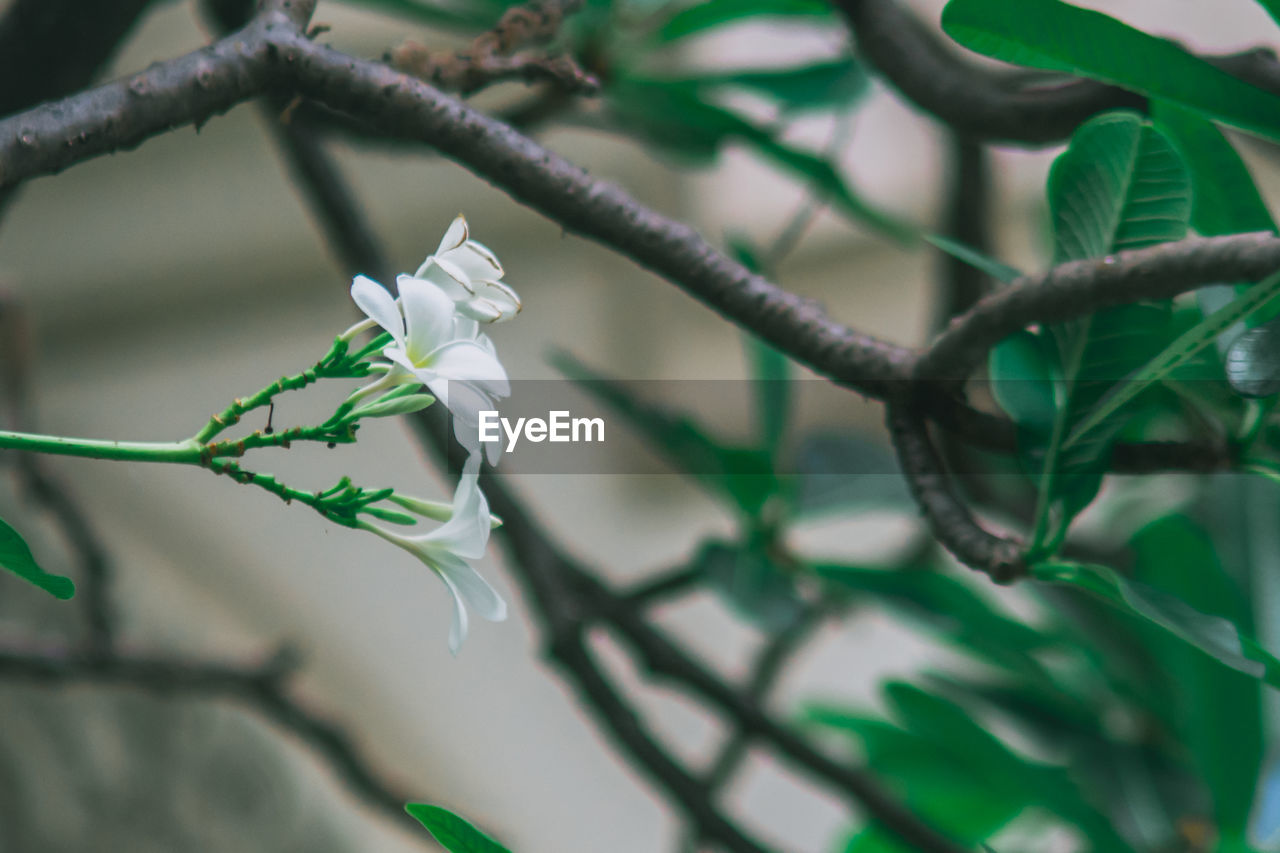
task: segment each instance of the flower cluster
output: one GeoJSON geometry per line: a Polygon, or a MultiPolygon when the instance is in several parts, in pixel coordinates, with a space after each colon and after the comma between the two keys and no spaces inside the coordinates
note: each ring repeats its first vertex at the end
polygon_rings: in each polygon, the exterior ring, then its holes
{"type": "MultiPolygon", "coordinates": [[[[369,277],[357,276],[350,287],[353,300],[368,318],[342,334],[343,340],[379,326],[391,339],[381,352],[386,361],[370,366],[380,378],[351,395],[352,403],[370,395],[403,394],[407,385],[423,385],[452,413],[455,434],[469,454],[452,503],[446,506],[394,495],[392,499],[415,514],[446,522],[425,534],[405,535],[363,521],[360,526],[412,553],[440,577],[454,598],[454,619],[449,638],[450,649],[456,654],[468,630],[468,606],[483,618],[496,622],[506,618],[506,603],[467,561],[483,556],[492,522],[487,502],[478,485],[481,447],[478,432],[479,411],[494,409],[497,400],[510,394],[508,377],[488,336],[481,331],[481,324],[510,320],[522,308],[515,292],[500,281],[504,271],[492,251],[470,238],[465,218],[458,216],[451,224],[435,253],[427,257],[415,274],[397,277],[398,299],[369,277]]],[[[499,442],[484,445],[491,465],[501,452],[499,442]]]]}

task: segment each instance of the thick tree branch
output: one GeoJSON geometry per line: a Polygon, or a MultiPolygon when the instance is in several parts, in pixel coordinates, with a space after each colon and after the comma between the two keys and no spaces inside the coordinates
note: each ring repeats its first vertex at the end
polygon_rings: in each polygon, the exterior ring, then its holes
{"type": "Polygon", "coordinates": [[[985,572],[998,583],[1007,583],[1027,574],[1022,543],[993,534],[980,526],[955,493],[949,477],[928,433],[927,424],[911,410],[909,401],[891,401],[887,408],[887,422],[900,463],[911,490],[939,541],[965,565],[985,572]]]}
{"type": "Polygon", "coordinates": [[[985,298],[960,317],[954,319],[948,327],[918,359],[913,377],[926,380],[961,379],[973,371],[994,344],[1032,323],[1059,324],[1104,308],[1146,300],[1165,300],[1205,285],[1223,281],[1257,281],[1280,269],[1280,239],[1268,231],[1222,237],[1194,238],[1095,259],[1063,263],[1043,274],[1030,275],[985,298]]]}
{"type": "Polygon", "coordinates": [[[866,60],[909,101],[949,126],[959,135],[972,139],[1045,145],[1064,139],[1083,122],[1098,112],[1123,107],[1145,110],[1147,99],[1118,88],[1086,80],[1068,80],[1053,86],[1028,86],[1009,74],[966,60],[896,0],[834,0],[834,4],[847,18],[855,37],[859,56],[866,60]]]}
{"type": "MultiPolygon", "coordinates": [[[[851,25],[859,52],[903,97],[968,139],[1033,145],[1048,145],[1066,139],[1080,124],[1101,111],[1123,108],[1147,111],[1147,99],[1139,94],[1090,80],[1064,77],[1051,85],[1019,73],[993,69],[966,59],[959,50],[944,41],[897,0],[832,0],[851,25]]],[[[1204,59],[1252,84],[1273,91],[1280,91],[1280,64],[1272,51],[1261,49],[1204,59]]]]}

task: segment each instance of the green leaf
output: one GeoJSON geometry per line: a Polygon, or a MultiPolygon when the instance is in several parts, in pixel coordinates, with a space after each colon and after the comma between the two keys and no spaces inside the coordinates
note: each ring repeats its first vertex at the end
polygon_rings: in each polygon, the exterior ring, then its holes
{"type": "Polygon", "coordinates": [[[869,89],[869,79],[861,65],[849,58],[795,67],[750,69],[661,78],[662,83],[689,87],[699,90],[727,87],[743,88],[777,101],[784,113],[852,107],[869,89]]]}
{"type": "Polygon", "coordinates": [[[766,501],[780,489],[768,453],[754,447],[737,447],[718,441],[691,418],[642,400],[621,382],[597,373],[567,353],[559,352],[551,356],[552,364],[587,394],[607,407],[634,429],[681,471],[705,485],[715,494],[729,499],[747,516],[757,515],[766,501]]]}
{"type": "Polygon", "coordinates": [[[410,803],[405,806],[406,812],[419,821],[449,853],[510,853],[510,851],[477,829],[464,819],[442,807],[428,804],[410,803]]]}
{"type": "Polygon", "coordinates": [[[939,234],[924,234],[923,239],[940,250],[973,267],[1002,283],[1011,284],[1023,276],[1022,272],[969,246],[939,234]]]}
{"type": "MultiPolygon", "coordinates": [[[[751,333],[744,333],[743,340],[750,367],[758,427],[760,431],[762,449],[776,462],[780,450],[790,413],[792,390],[789,361],[786,355],[751,333]]],[[[762,267],[757,252],[747,237],[735,235],[728,239],[729,250],[736,259],[752,272],[768,274],[762,267]]]]}
{"type": "MultiPolygon", "coordinates": [[[[1117,112],[1095,117],[1076,131],[1067,150],[1055,162],[1050,172],[1048,196],[1054,220],[1055,262],[1092,258],[1180,239],[1186,234],[1191,208],[1191,182],[1176,150],[1153,126],[1134,113],[1117,112]]],[[[1067,454],[1065,439],[1114,383],[1155,356],[1164,346],[1170,313],[1168,303],[1131,305],[1107,309],[1050,330],[1058,346],[1060,381],[1054,426],[1046,438],[1033,550],[1054,549],[1074,516],[1094,498],[1101,483],[1099,463],[1123,422],[1115,416],[1094,426],[1091,443],[1077,442],[1067,454]]]]}
{"type": "Polygon", "coordinates": [[[694,4],[672,16],[659,30],[658,37],[661,42],[669,42],[697,33],[753,17],[779,17],[826,18],[834,17],[832,7],[820,0],[706,0],[694,4]]]}
{"type": "Polygon", "coordinates": [[[928,569],[887,570],[835,564],[817,564],[812,567],[815,573],[851,591],[873,597],[881,604],[916,622],[962,651],[1023,673],[1039,674],[1042,668],[1030,655],[1051,642],[1052,638],[1008,616],[964,583],[950,576],[928,569]]]}
{"type": "Polygon", "coordinates": [[[642,135],[657,146],[704,160],[715,156],[723,144],[731,140],[744,143],[770,162],[808,182],[837,208],[889,238],[905,243],[914,240],[918,232],[913,226],[882,210],[861,197],[827,159],[782,142],[773,130],[760,127],[736,113],[704,101],[695,86],[638,77],[626,77],[616,81],[609,87],[609,105],[615,119],[628,130],[642,135]]]}
{"type": "Polygon", "coordinates": [[[916,506],[902,477],[896,457],[880,443],[847,430],[837,431],[820,431],[807,434],[798,443],[793,465],[796,473],[793,486],[786,494],[792,519],[811,518],[859,506],[892,507],[912,510],[916,506]]]}
{"type": "MultiPolygon", "coordinates": [[[[1208,346],[1225,330],[1277,302],[1280,291],[1280,271],[1253,286],[1228,305],[1215,312],[1178,337],[1159,354],[1130,377],[1116,385],[1101,398],[1088,415],[1076,424],[1062,447],[1067,450],[1077,443],[1090,431],[1111,420],[1118,410],[1149,387],[1171,375],[1178,368],[1191,362],[1195,355],[1208,346]]],[[[1255,329],[1243,336],[1231,348],[1226,367],[1229,380],[1239,392],[1248,396],[1267,396],[1280,390],[1280,365],[1275,334],[1279,329],[1271,325],[1255,329]],[[1259,339],[1259,333],[1271,336],[1259,339]]]]}
{"type": "Polygon", "coordinates": [[[1280,0],[1256,0],[1268,13],[1274,20],[1280,23],[1280,0]]]}
{"type": "Polygon", "coordinates": [[[1128,580],[1106,566],[1065,562],[1042,562],[1033,567],[1032,574],[1037,580],[1073,586],[1095,595],[1123,612],[1140,617],[1182,639],[1229,667],[1280,689],[1280,662],[1229,620],[1200,612],[1181,600],[1139,582],[1128,580]]]}
{"type": "Polygon", "coordinates": [[[1057,415],[1058,401],[1055,391],[1058,369],[1052,343],[1043,335],[1023,330],[994,346],[989,357],[988,375],[991,383],[991,392],[1002,409],[1021,427],[1042,435],[1050,433],[1057,415]]]}
{"type": "Polygon", "coordinates": [[[0,566],[60,599],[66,600],[73,597],[75,590],[73,581],[66,577],[48,573],[37,564],[26,542],[18,532],[0,518],[0,566]]]}
{"type": "MultiPolygon", "coordinates": [[[[1262,698],[1257,681],[1223,667],[1163,631],[1151,629],[1151,652],[1166,667],[1176,694],[1173,717],[1196,766],[1213,799],[1215,823],[1225,835],[1244,835],[1263,747],[1262,698]]],[[[1135,578],[1202,610],[1226,618],[1246,632],[1254,629],[1248,603],[1219,561],[1214,544],[1190,518],[1169,515],[1141,529],[1131,543],[1135,556],[1135,578]]]]}
{"type": "Polygon", "coordinates": [[[942,15],[942,28],[959,43],[979,53],[1011,63],[1090,77],[1179,105],[1234,126],[1268,138],[1280,139],[1280,98],[1240,80],[1193,55],[1171,41],[1142,32],[1100,12],[1084,9],[1056,0],[950,0],[942,15]]]}
{"type": "Polygon", "coordinates": [[[779,632],[793,625],[804,613],[805,605],[798,595],[792,580],[758,543],[740,546],[711,541],[701,549],[692,564],[710,580],[712,585],[737,612],[767,631],[779,632]]]}

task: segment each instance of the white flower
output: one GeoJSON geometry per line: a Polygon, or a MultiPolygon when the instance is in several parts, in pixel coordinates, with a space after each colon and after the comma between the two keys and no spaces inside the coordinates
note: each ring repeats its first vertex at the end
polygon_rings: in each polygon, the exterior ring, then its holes
{"type": "Polygon", "coordinates": [[[482,558],[488,541],[491,521],[487,500],[478,486],[480,457],[472,454],[465,464],[453,498],[451,515],[443,525],[424,534],[403,535],[363,521],[360,526],[412,553],[440,577],[453,597],[454,615],[449,634],[449,649],[456,656],[468,632],[468,607],[487,621],[500,622],[507,618],[507,605],[501,597],[467,561],[482,558]]]}
{"type": "Polygon", "coordinates": [[[521,303],[516,293],[501,281],[504,271],[496,256],[485,246],[469,238],[469,232],[465,218],[460,214],[452,222],[435,253],[426,258],[413,277],[431,282],[444,291],[457,305],[460,313],[479,322],[490,323],[512,319],[521,309],[521,303]]]}
{"type": "MultiPolygon", "coordinates": [[[[479,411],[496,409],[496,400],[511,394],[508,378],[490,340],[479,332],[475,321],[456,315],[454,302],[440,288],[425,280],[402,275],[398,279],[400,294],[398,303],[384,287],[364,276],[356,276],[351,287],[352,298],[365,314],[394,338],[382,353],[393,364],[385,377],[355,393],[358,397],[405,382],[421,382],[455,415],[455,435],[471,454],[480,450],[478,429],[479,411]]],[[[500,451],[499,442],[486,443],[491,463],[495,462],[500,451]]]]}

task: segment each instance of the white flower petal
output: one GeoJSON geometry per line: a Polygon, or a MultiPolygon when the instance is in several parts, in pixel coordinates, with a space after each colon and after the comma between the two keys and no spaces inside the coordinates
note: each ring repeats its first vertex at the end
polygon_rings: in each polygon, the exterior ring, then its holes
{"type": "Polygon", "coordinates": [[[394,298],[382,285],[363,275],[354,277],[351,287],[351,295],[355,303],[367,316],[392,335],[398,341],[404,341],[405,328],[403,319],[394,298]]]}
{"type": "Polygon", "coordinates": [[[437,349],[430,354],[425,365],[437,375],[446,379],[476,383],[497,396],[509,396],[510,388],[505,369],[495,355],[476,341],[454,340],[437,349]]]}
{"type": "Polygon", "coordinates": [[[478,322],[488,324],[500,321],[503,317],[503,312],[498,306],[478,296],[464,302],[460,302],[456,305],[459,313],[478,322]]]}
{"type": "Polygon", "coordinates": [[[398,280],[405,319],[407,335],[405,349],[412,362],[420,365],[429,354],[452,338],[453,320],[455,311],[453,300],[436,286],[426,281],[402,275],[398,280]]]}
{"type": "Polygon", "coordinates": [[[469,456],[459,479],[452,504],[453,510],[450,519],[440,527],[419,538],[424,545],[428,544],[433,554],[441,550],[464,558],[477,559],[483,556],[488,542],[490,528],[488,503],[478,484],[480,458],[474,454],[469,456]]]}
{"type": "Polygon", "coordinates": [[[437,250],[437,255],[462,246],[469,239],[469,230],[464,216],[460,214],[454,218],[442,239],[437,250]]]}
{"type": "Polygon", "coordinates": [[[494,254],[486,247],[475,241],[470,240],[456,248],[440,254],[437,259],[443,259],[455,265],[471,279],[481,279],[490,280],[499,279],[504,275],[504,270],[494,254]]]}
{"type": "Polygon", "coordinates": [[[460,591],[448,574],[437,570],[439,576],[445,584],[452,596],[454,613],[448,636],[448,646],[452,654],[456,656],[459,652],[468,632],[468,616],[465,604],[460,591]]]}
{"type": "Polygon", "coordinates": [[[506,603],[487,581],[470,565],[461,561],[441,571],[442,576],[460,594],[465,604],[482,618],[492,622],[503,622],[508,616],[506,603]]]}

